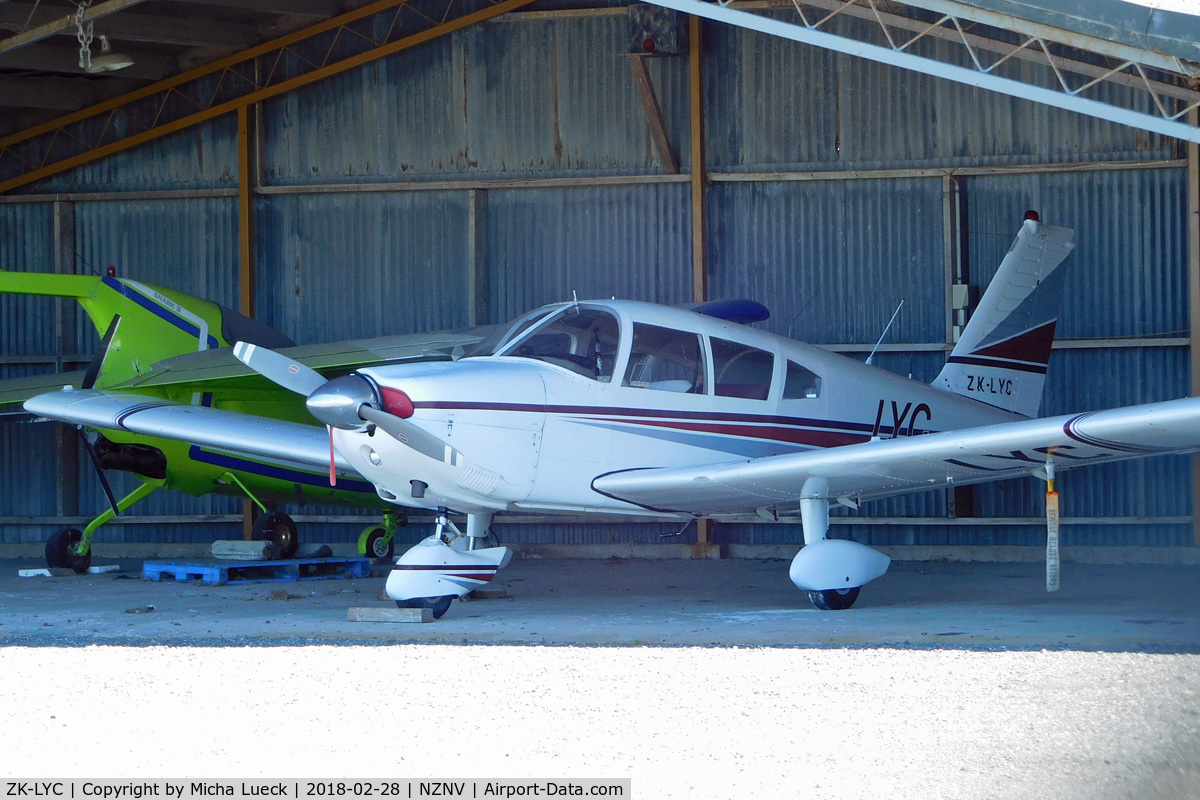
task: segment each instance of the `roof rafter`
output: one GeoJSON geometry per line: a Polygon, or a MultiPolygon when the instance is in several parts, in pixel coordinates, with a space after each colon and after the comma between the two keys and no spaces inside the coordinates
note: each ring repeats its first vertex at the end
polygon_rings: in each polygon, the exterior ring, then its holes
{"type": "MultiPolygon", "coordinates": [[[[75,28],[75,14],[71,13],[64,16],[60,15],[54,20],[22,33],[0,40],[0,54],[7,53],[75,28]]],[[[129,8],[146,1],[144,0],[107,0],[87,9],[85,19],[93,21],[129,8]]]]}
{"type": "Polygon", "coordinates": [[[655,4],[709,19],[1034,102],[1189,141],[1200,142],[1200,128],[1184,121],[1190,112],[1200,107],[1200,93],[1181,93],[1165,81],[1155,79],[1156,70],[1189,82],[1195,65],[1164,52],[1122,44],[1114,47],[1098,45],[1096,38],[1046,25],[1032,31],[1022,21],[1021,32],[1000,27],[1004,14],[982,23],[1015,35],[1014,41],[993,40],[987,50],[1001,53],[999,58],[982,57],[977,38],[966,32],[976,24],[974,7],[961,19],[949,11],[966,7],[951,0],[913,0],[908,4],[933,14],[927,18],[918,14],[909,19],[924,22],[924,26],[907,37],[897,37],[887,22],[902,5],[890,0],[845,0],[827,12],[816,13],[808,0],[791,0],[795,14],[786,20],[762,14],[764,3],[732,0],[648,0],[655,4]],[[1024,51],[1039,52],[1048,69],[1038,81],[1006,76],[1001,68],[1024,51]],[[965,47],[969,67],[943,55],[914,45],[940,28],[956,35],[942,38],[965,47]],[[1067,59],[1060,48],[1051,45],[1062,45],[1091,55],[1100,74],[1085,74],[1083,81],[1069,78],[1078,59],[1067,59]],[[872,20],[878,26],[851,26],[845,30],[829,23],[854,7],[870,11],[859,18],[872,20]],[[1139,90],[1117,99],[1095,89],[1111,82],[1139,90]]]}

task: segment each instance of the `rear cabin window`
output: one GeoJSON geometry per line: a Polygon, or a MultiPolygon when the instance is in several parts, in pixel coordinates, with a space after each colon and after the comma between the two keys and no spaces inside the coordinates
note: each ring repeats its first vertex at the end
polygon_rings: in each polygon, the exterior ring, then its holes
{"type": "Polygon", "coordinates": [[[816,374],[804,367],[794,362],[788,361],[784,388],[783,399],[813,399],[819,397],[821,388],[821,379],[816,374]]]}
{"type": "Polygon", "coordinates": [[[623,386],[675,392],[704,394],[704,365],[700,335],[634,322],[632,347],[623,386]]]}
{"type": "Polygon", "coordinates": [[[718,396],[760,400],[766,400],[769,394],[774,368],[774,355],[761,349],[713,337],[711,343],[713,354],[715,393],[718,396]]]}
{"type": "Polygon", "coordinates": [[[603,382],[611,381],[619,339],[619,322],[611,313],[603,310],[570,307],[539,329],[534,331],[505,354],[511,356],[530,358],[561,366],[586,377],[603,382]]]}

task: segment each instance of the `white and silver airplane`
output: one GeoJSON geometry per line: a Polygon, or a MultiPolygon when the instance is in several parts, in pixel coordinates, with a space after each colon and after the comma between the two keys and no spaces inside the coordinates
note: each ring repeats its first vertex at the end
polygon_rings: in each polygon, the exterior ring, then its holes
{"type": "Polygon", "coordinates": [[[483,546],[493,515],[502,511],[637,515],[677,519],[801,515],[805,543],[791,564],[790,578],[820,609],[849,609],[864,584],[884,574],[890,559],[863,543],[827,538],[830,503],[846,505],[909,492],[1031,475],[1052,482],[1056,471],[1089,464],[1200,449],[1200,397],[1037,420],[1063,286],[1062,263],[1074,246],[1072,230],[1044,225],[1030,214],[939,376],[929,386],[803,343],[741,325],[767,316],[757,303],[708,303],[691,310],[630,301],[604,300],[555,304],[531,312],[454,359],[364,368],[331,380],[268,349],[239,343],[234,354],[268,378],[307,397],[308,410],[329,430],[233,412],[126,394],[81,389],[40,395],[25,403],[31,413],[70,423],[178,439],[242,454],[292,461],[370,479],[383,499],[401,506],[438,509],[438,530],[396,560],[386,592],[402,606],[428,607],[440,618],[453,600],[487,583],[509,560],[508,548],[483,546]],[[465,535],[447,518],[450,511],[468,515],[465,535]]]}

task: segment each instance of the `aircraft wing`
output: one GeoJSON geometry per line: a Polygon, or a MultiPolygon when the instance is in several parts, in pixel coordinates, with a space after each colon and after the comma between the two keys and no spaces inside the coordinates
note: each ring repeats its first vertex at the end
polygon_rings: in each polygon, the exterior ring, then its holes
{"type": "MultiPolygon", "coordinates": [[[[189,405],[137,395],[94,390],[75,390],[42,394],[28,400],[24,407],[30,413],[66,423],[185,441],[202,446],[253,457],[267,458],[284,465],[328,470],[330,454],[328,434],[325,428],[194,405],[189,405]]],[[[339,473],[355,477],[359,474],[338,456],[334,462],[339,473]]]]}
{"type": "Polygon", "coordinates": [[[68,385],[78,388],[82,383],[86,370],[78,370],[65,373],[52,373],[0,380],[0,415],[23,414],[22,404],[31,397],[43,393],[61,389],[68,385]]]}
{"type": "MultiPolygon", "coordinates": [[[[284,348],[279,351],[289,358],[319,371],[349,370],[354,368],[435,357],[449,358],[456,347],[467,347],[480,341],[491,329],[482,329],[403,335],[284,348]]],[[[235,358],[230,347],[176,356],[156,364],[146,373],[112,388],[117,390],[186,385],[213,388],[212,384],[219,386],[264,386],[267,381],[235,358]]]]}
{"type": "Polygon", "coordinates": [[[760,508],[793,508],[803,498],[870,499],[945,486],[979,483],[1034,474],[1045,469],[1049,457],[1056,472],[1080,466],[1160,454],[1200,450],[1200,397],[1165,402],[857,444],[694,468],[648,468],[611,473],[594,479],[592,488],[603,494],[654,510],[714,515],[749,511],[760,508]]]}

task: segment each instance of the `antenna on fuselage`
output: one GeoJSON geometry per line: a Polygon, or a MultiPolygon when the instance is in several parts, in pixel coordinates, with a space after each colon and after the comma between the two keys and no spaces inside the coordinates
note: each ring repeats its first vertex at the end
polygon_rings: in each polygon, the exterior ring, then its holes
{"type": "Polygon", "coordinates": [[[898,315],[905,301],[902,299],[896,309],[876,344],[870,354],[867,358],[865,364],[871,365],[874,356],[898,315]]]}

